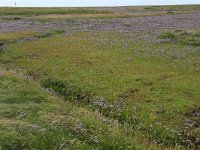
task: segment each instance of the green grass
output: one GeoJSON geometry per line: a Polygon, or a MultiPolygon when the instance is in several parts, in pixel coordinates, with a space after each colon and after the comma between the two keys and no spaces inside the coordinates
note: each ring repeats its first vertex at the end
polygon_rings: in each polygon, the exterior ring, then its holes
{"type": "Polygon", "coordinates": [[[0,43],[3,44],[10,43],[15,41],[19,39],[21,39],[27,37],[31,37],[39,35],[39,33],[37,32],[27,31],[23,31],[21,32],[10,32],[0,33],[0,43]]]}
{"type": "Polygon", "coordinates": [[[162,11],[160,10],[171,11],[191,11],[191,10],[195,11],[199,11],[200,9],[200,5],[175,5],[177,6],[173,5],[175,6],[171,5],[173,6],[150,6],[144,7],[144,9],[156,11],[162,11]]]}
{"type": "Polygon", "coordinates": [[[49,30],[45,32],[41,33],[37,32],[26,31],[16,32],[9,32],[1,33],[0,38],[0,44],[1,46],[8,45],[8,44],[20,42],[28,40],[30,41],[31,40],[43,38],[46,38],[50,36],[62,34],[64,33],[64,30],[56,29],[52,30],[49,30]]]}
{"type": "Polygon", "coordinates": [[[174,42],[178,42],[183,44],[195,46],[200,46],[200,33],[199,31],[191,30],[175,30],[177,31],[166,32],[160,35],[160,38],[165,39],[169,39],[174,42]]]}
{"type": "MultiPolygon", "coordinates": [[[[102,150],[111,149],[146,149],[144,145],[138,143],[138,141],[126,135],[123,128],[118,128],[112,121],[108,123],[103,123],[103,117],[98,114],[85,109],[80,108],[66,101],[64,101],[60,98],[51,94],[36,83],[22,75],[17,74],[13,72],[9,72],[1,69],[0,80],[0,145],[1,149],[77,149],[104,149],[102,150]]],[[[152,144],[151,149],[155,148],[152,144]]]]}
{"type": "MultiPolygon", "coordinates": [[[[123,36],[116,33],[98,33],[82,32],[69,35],[61,35],[44,38],[29,42],[12,44],[1,54],[0,62],[8,69],[13,69],[18,72],[22,72],[33,79],[37,82],[41,83],[44,87],[52,89],[67,100],[70,100],[73,104],[82,103],[82,99],[88,102],[80,106],[90,110],[100,109],[100,113],[111,119],[118,119],[123,125],[123,122],[130,123],[131,129],[128,134],[134,134],[141,138],[142,136],[151,141],[156,141],[168,147],[172,147],[177,144],[187,147],[188,133],[195,137],[199,137],[198,131],[197,133],[194,127],[190,129],[183,134],[179,135],[185,128],[184,120],[185,114],[200,108],[199,101],[199,71],[195,71],[195,67],[193,63],[187,63],[191,58],[198,59],[200,55],[197,53],[188,55],[179,62],[173,57],[167,55],[161,56],[153,55],[149,58],[141,58],[133,55],[133,52],[137,50],[142,45],[144,49],[150,49],[156,51],[163,47],[163,43],[159,44],[153,44],[150,46],[142,42],[134,43],[129,40],[129,36],[123,36]],[[113,108],[114,114],[108,110],[104,111],[101,107],[97,108],[90,105],[90,99],[98,99],[103,96],[105,101],[110,104],[115,105],[116,99],[122,106],[117,105],[113,108]],[[104,40],[109,39],[114,36],[116,40],[111,43],[105,43],[104,40]],[[129,42],[129,47],[122,49],[124,41],[129,42]],[[133,113],[132,111],[133,107],[137,110],[133,113]],[[134,116],[135,119],[131,120],[129,119],[134,116]],[[185,67],[181,66],[183,62],[185,67]]],[[[175,49],[180,49],[185,48],[183,44],[164,43],[166,48],[175,49]]]]}
{"type": "Polygon", "coordinates": [[[25,7],[21,8],[15,7],[1,7],[0,10],[0,14],[1,18],[0,19],[7,20],[15,21],[23,19],[34,19],[38,20],[59,19],[80,18],[78,19],[85,18],[107,19],[118,18],[129,18],[133,17],[152,16],[152,15],[157,16],[168,15],[186,13],[197,13],[200,9],[200,5],[181,5],[179,6],[138,6],[116,7],[94,8],[63,8],[33,8],[25,7]]]}
{"type": "MultiPolygon", "coordinates": [[[[4,45],[0,52],[0,149],[100,149],[104,150],[119,149],[198,149],[200,136],[197,125],[190,127],[185,123],[188,119],[194,124],[200,120],[193,112],[200,110],[200,96],[199,43],[199,29],[188,29],[161,31],[157,39],[137,40],[137,36],[144,36],[151,37],[150,33],[123,34],[116,32],[77,32],[66,35],[64,30],[54,29],[42,33],[25,31],[19,32],[0,33],[0,46],[4,45]],[[30,41],[25,38],[32,38],[30,41]]],[[[128,13],[140,16],[154,11],[157,13],[161,11],[165,12],[172,11],[188,13],[199,11],[199,5],[195,6],[137,7],[121,7],[120,12],[113,8],[109,9],[75,8],[71,9],[67,8],[51,8],[45,9],[35,8],[0,8],[0,16],[11,16],[11,20],[22,20],[23,16],[50,15],[68,14],[73,15],[85,15],[92,18],[99,14],[98,18],[107,18],[124,17],[128,13]]]]}
{"type": "Polygon", "coordinates": [[[111,12],[103,10],[98,10],[87,8],[21,8],[9,7],[7,8],[0,8],[0,16],[10,16],[14,15],[19,16],[33,16],[38,15],[55,14],[72,14],[70,15],[77,14],[107,14],[111,12]]]}

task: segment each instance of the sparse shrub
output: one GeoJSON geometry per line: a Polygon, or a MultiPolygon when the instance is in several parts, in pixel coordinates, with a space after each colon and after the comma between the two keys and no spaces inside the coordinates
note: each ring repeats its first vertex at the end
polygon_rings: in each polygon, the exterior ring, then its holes
{"type": "Polygon", "coordinates": [[[13,17],[13,20],[21,20],[21,18],[19,17],[13,17]]]}
{"type": "Polygon", "coordinates": [[[174,12],[172,11],[168,11],[167,14],[174,14],[174,12]]]}
{"type": "Polygon", "coordinates": [[[175,33],[171,32],[166,32],[162,34],[161,33],[160,38],[169,39],[173,40],[177,38],[176,37],[175,33]]]}
{"type": "Polygon", "coordinates": [[[53,35],[62,34],[64,33],[64,30],[56,29],[57,30],[52,30],[48,31],[40,36],[41,37],[43,38],[48,37],[53,35]]]}
{"type": "Polygon", "coordinates": [[[171,41],[187,45],[196,46],[200,46],[200,33],[199,31],[189,30],[174,30],[176,31],[166,32],[164,33],[159,36],[159,38],[164,39],[170,39],[171,41]]]}

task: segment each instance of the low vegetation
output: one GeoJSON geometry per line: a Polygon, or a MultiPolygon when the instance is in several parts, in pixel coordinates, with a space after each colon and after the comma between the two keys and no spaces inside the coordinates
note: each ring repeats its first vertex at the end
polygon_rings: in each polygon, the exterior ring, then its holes
{"type": "Polygon", "coordinates": [[[111,12],[102,10],[97,10],[90,8],[58,8],[42,8],[44,9],[36,8],[20,8],[10,7],[8,8],[1,8],[0,11],[0,16],[8,16],[6,15],[14,16],[12,15],[19,16],[33,16],[37,15],[54,14],[107,14],[111,12]]]}
{"type": "MultiPolygon", "coordinates": [[[[83,20],[67,20],[67,28],[60,22],[55,21],[48,27],[37,31],[9,32],[0,33],[0,39],[2,46],[0,54],[0,149],[100,149],[104,150],[117,149],[181,149],[198,149],[200,144],[199,124],[200,116],[200,92],[199,41],[199,28],[171,29],[163,29],[153,28],[156,24],[150,25],[148,31],[143,23],[144,29],[140,29],[141,25],[136,24],[132,25],[133,18],[122,18],[123,22],[114,23],[106,19],[101,22],[95,22],[83,20]],[[71,28],[69,21],[74,23],[71,28]],[[62,24],[58,29],[57,24],[62,24]]],[[[38,22],[43,26],[48,22],[38,22]]],[[[33,11],[47,11],[43,10],[33,9],[33,11]]]]}
{"type": "Polygon", "coordinates": [[[126,135],[123,128],[118,128],[114,121],[105,118],[99,114],[88,110],[80,108],[68,102],[64,101],[60,98],[51,94],[46,90],[42,88],[37,84],[23,76],[15,73],[6,71],[1,69],[0,80],[0,121],[0,145],[1,149],[86,149],[128,149],[146,149],[144,145],[143,146],[138,144],[136,139],[131,138],[126,135]]]}
{"type": "Polygon", "coordinates": [[[160,35],[160,38],[164,39],[168,39],[173,42],[177,42],[188,45],[196,46],[200,46],[200,33],[199,31],[189,30],[177,30],[170,32],[166,32],[160,35]]]}

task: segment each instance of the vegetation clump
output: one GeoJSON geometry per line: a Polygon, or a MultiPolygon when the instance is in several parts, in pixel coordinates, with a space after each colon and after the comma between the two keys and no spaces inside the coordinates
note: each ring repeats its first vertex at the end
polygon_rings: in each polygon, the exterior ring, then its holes
{"type": "Polygon", "coordinates": [[[181,43],[186,45],[199,46],[200,46],[200,33],[199,31],[191,30],[174,30],[176,31],[166,32],[164,33],[159,36],[159,38],[164,39],[169,39],[173,42],[176,42],[181,43]]]}
{"type": "Polygon", "coordinates": [[[53,35],[62,34],[64,33],[64,30],[54,29],[56,30],[50,30],[45,33],[41,35],[38,36],[42,38],[48,37],[53,35]]]}

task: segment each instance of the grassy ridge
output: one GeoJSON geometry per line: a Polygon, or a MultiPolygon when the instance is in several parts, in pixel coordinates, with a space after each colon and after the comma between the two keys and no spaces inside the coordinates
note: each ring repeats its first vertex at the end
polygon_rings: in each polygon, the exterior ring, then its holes
{"type": "Polygon", "coordinates": [[[110,13],[109,11],[101,10],[90,9],[84,8],[73,8],[75,9],[67,8],[69,9],[65,8],[21,8],[10,7],[6,8],[0,8],[0,16],[6,16],[8,15],[13,16],[11,15],[28,16],[41,15],[50,14],[106,14],[110,13]]]}
{"type": "Polygon", "coordinates": [[[171,5],[173,6],[150,6],[144,7],[144,9],[156,11],[166,10],[167,11],[191,11],[191,10],[195,11],[199,11],[200,9],[200,5],[175,5],[177,6],[173,5],[175,6],[171,5]]]}
{"type": "Polygon", "coordinates": [[[78,18],[109,18],[127,18],[143,16],[149,16],[156,15],[154,16],[167,15],[183,13],[195,13],[199,11],[200,9],[200,5],[181,5],[179,6],[145,6],[141,7],[134,6],[120,7],[114,8],[116,7],[92,8],[40,8],[33,8],[25,7],[21,8],[13,7],[6,7],[8,8],[2,7],[0,9],[0,16],[5,17],[7,17],[3,19],[8,19],[18,20],[23,19],[23,15],[25,17],[35,17],[35,19],[57,19],[78,18]]]}

